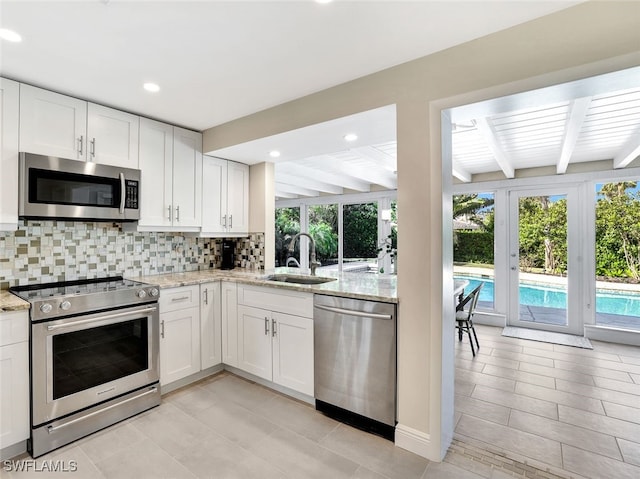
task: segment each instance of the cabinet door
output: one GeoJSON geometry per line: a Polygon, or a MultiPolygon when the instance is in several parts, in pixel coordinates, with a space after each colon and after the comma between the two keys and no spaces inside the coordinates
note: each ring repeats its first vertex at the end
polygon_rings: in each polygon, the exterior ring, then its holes
{"type": "Polygon", "coordinates": [[[95,104],[89,103],[87,117],[88,153],[88,160],[96,163],[129,168],[138,168],[138,153],[139,117],[134,115],[95,104]]]}
{"type": "Polygon", "coordinates": [[[227,206],[227,160],[205,156],[203,158],[202,222],[202,231],[206,233],[224,233],[226,229],[227,218],[226,214],[227,206]]]}
{"type": "Polygon", "coordinates": [[[238,306],[238,368],[255,375],[268,380],[272,380],[272,350],[271,327],[271,314],[269,311],[251,307],[243,306],[238,306]]]}
{"type": "Polygon", "coordinates": [[[17,229],[18,215],[18,157],[19,96],[19,84],[13,81],[0,78],[0,171],[2,171],[2,179],[0,183],[0,231],[12,231],[17,229]]]}
{"type": "Polygon", "coordinates": [[[160,350],[160,379],[161,385],[165,385],[200,371],[200,341],[199,308],[188,308],[160,314],[161,331],[160,350]]]}
{"type": "Polygon", "coordinates": [[[249,166],[239,163],[229,161],[228,166],[227,185],[228,197],[227,211],[228,215],[228,231],[232,233],[247,233],[249,229],[249,166]]]}
{"type": "Polygon", "coordinates": [[[219,281],[200,285],[201,298],[200,315],[200,331],[201,353],[201,369],[205,369],[222,363],[221,314],[221,289],[219,281]]]}
{"type": "Polygon", "coordinates": [[[172,223],[172,197],[173,179],[172,175],[173,169],[173,126],[141,117],[140,122],[139,166],[141,170],[141,184],[140,219],[138,224],[142,226],[170,227],[172,223]]]}
{"type": "Polygon", "coordinates": [[[20,89],[20,151],[80,160],[86,160],[87,144],[86,125],[87,119],[87,103],[81,100],[45,90],[21,84],[20,89]]]}
{"type": "Polygon", "coordinates": [[[28,341],[22,342],[0,347],[0,444],[2,448],[13,445],[25,440],[29,437],[29,386],[28,341]]]}
{"type": "Polygon", "coordinates": [[[296,316],[272,312],[272,328],[273,346],[273,382],[308,395],[314,396],[314,351],[313,320],[296,316]]]}
{"type": "Polygon", "coordinates": [[[202,135],[199,133],[174,127],[174,150],[173,173],[173,201],[174,205],[173,220],[174,227],[200,227],[202,220],[201,213],[202,191],[202,135]]]}
{"type": "Polygon", "coordinates": [[[238,319],[237,302],[237,288],[236,283],[222,282],[221,285],[222,333],[222,362],[228,365],[238,367],[238,328],[237,323],[238,319]]]}

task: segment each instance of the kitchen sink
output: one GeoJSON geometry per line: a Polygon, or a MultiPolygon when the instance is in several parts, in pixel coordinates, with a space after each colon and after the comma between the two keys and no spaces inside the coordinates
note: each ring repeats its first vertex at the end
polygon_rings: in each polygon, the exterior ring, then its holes
{"type": "Polygon", "coordinates": [[[307,275],[287,274],[273,274],[262,278],[267,281],[271,281],[301,284],[309,285],[326,283],[331,281],[335,281],[336,278],[323,277],[311,276],[307,275]]]}

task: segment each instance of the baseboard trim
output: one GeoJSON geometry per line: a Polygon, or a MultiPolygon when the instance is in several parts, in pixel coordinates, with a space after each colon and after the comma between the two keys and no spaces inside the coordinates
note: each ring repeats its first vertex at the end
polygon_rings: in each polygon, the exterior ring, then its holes
{"type": "Polygon", "coordinates": [[[27,444],[26,439],[15,444],[0,449],[0,459],[2,461],[11,459],[21,455],[27,452],[27,444]]]}
{"type": "Polygon", "coordinates": [[[506,317],[502,314],[477,311],[474,315],[473,320],[474,324],[479,324],[491,326],[502,327],[506,326],[506,317]]]}
{"type": "Polygon", "coordinates": [[[636,330],[621,329],[611,328],[603,326],[589,325],[584,325],[585,336],[590,339],[608,342],[610,342],[635,346],[640,346],[640,331],[636,330]]]}
{"type": "Polygon", "coordinates": [[[215,366],[208,368],[199,372],[165,385],[161,385],[161,394],[164,395],[171,392],[193,383],[212,375],[220,372],[224,370],[224,364],[220,364],[215,366]]]}
{"type": "Polygon", "coordinates": [[[395,430],[395,445],[399,447],[407,450],[432,461],[440,462],[441,460],[439,449],[434,445],[430,439],[430,435],[426,433],[398,423],[395,430]]]}
{"type": "Polygon", "coordinates": [[[273,390],[298,400],[309,404],[315,406],[315,398],[286,387],[274,383],[232,366],[224,365],[224,370],[273,390]]]}

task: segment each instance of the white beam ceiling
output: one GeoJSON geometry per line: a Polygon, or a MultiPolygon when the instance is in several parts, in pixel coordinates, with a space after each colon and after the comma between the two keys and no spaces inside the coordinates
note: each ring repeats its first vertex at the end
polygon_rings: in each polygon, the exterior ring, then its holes
{"type": "Polygon", "coordinates": [[[583,97],[575,100],[571,103],[569,117],[565,126],[565,131],[561,154],[556,169],[557,174],[562,174],[566,173],[567,168],[575,147],[583,125],[586,118],[589,107],[591,103],[591,97],[583,97]]]}
{"type": "Polygon", "coordinates": [[[483,117],[475,120],[479,132],[482,136],[493,153],[494,154],[494,158],[499,167],[507,178],[515,178],[515,171],[509,158],[503,149],[497,137],[497,134],[494,127],[489,123],[488,119],[483,117]]]}

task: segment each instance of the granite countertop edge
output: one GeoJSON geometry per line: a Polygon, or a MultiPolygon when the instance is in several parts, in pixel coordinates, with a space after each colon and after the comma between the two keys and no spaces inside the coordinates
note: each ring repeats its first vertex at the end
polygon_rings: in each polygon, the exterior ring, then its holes
{"type": "Polygon", "coordinates": [[[159,286],[161,290],[185,286],[197,285],[214,281],[224,281],[318,294],[323,294],[351,298],[393,303],[398,303],[396,281],[396,276],[381,276],[369,273],[352,273],[322,272],[317,276],[336,278],[335,281],[312,285],[306,285],[265,280],[266,275],[286,273],[300,275],[309,275],[296,268],[278,268],[269,270],[224,270],[216,269],[178,273],[171,273],[145,276],[131,277],[129,279],[159,286]]]}

